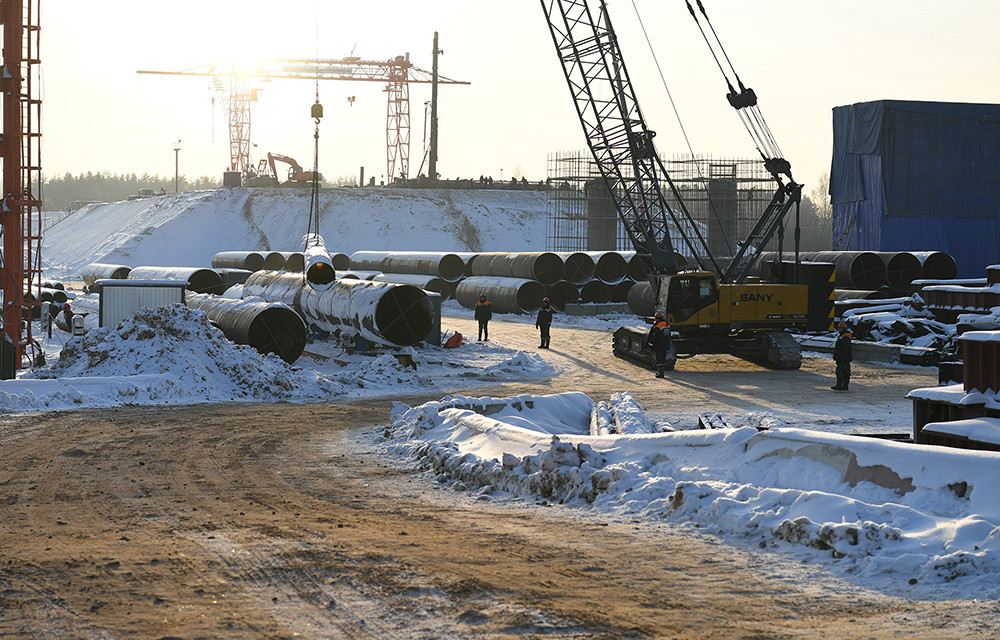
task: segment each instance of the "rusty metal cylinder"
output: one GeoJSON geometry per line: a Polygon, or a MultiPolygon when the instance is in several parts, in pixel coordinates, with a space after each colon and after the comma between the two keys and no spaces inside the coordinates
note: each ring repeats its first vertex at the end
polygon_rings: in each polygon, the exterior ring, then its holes
{"type": "Polygon", "coordinates": [[[222,277],[212,269],[189,267],[166,267],[142,266],[131,269],[128,280],[166,280],[185,281],[187,290],[199,293],[220,293],[224,290],[222,277]]]}
{"type": "Polygon", "coordinates": [[[213,268],[221,268],[244,269],[254,272],[264,269],[264,257],[260,252],[250,251],[227,251],[215,254],[212,259],[211,264],[213,268]]]}
{"type": "Polygon", "coordinates": [[[304,350],[307,339],[306,326],[302,319],[293,309],[282,303],[224,298],[210,295],[192,293],[185,296],[186,306],[204,311],[211,322],[220,328],[229,340],[238,344],[249,345],[261,354],[274,353],[290,364],[297,360],[304,350]]]}
{"type": "Polygon", "coordinates": [[[474,309],[481,293],[485,294],[495,313],[530,313],[538,310],[546,296],[545,286],[533,279],[480,276],[474,276],[463,280],[456,287],[455,297],[462,306],[468,309],[474,309]]]}
{"type": "Polygon", "coordinates": [[[562,260],[557,254],[549,252],[525,252],[521,253],[482,253],[477,255],[472,265],[472,271],[475,276],[486,277],[500,277],[535,280],[545,285],[553,284],[563,279],[565,269],[562,260]]]}
{"type": "Polygon", "coordinates": [[[575,285],[582,285],[594,278],[596,266],[593,257],[586,252],[560,252],[556,254],[563,260],[565,281],[575,285]]]}
{"type": "Polygon", "coordinates": [[[83,281],[88,287],[93,285],[97,280],[108,279],[127,279],[132,268],[127,266],[122,265],[99,263],[92,263],[85,266],[81,271],[80,276],[83,281]]]}

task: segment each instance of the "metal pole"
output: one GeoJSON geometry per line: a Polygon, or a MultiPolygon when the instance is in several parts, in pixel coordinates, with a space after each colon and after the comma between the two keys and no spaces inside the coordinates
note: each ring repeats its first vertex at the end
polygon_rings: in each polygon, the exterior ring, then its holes
{"type": "Polygon", "coordinates": [[[433,42],[432,69],[432,88],[431,111],[430,150],[428,177],[432,180],[436,180],[438,176],[437,170],[438,148],[438,120],[437,116],[438,98],[438,56],[440,52],[438,45],[438,32],[435,32],[433,42]]]}
{"type": "Polygon", "coordinates": [[[179,189],[179,153],[181,146],[181,140],[179,140],[174,144],[173,149],[175,152],[175,193],[178,193],[179,189]]]}
{"type": "Polygon", "coordinates": [[[24,243],[22,220],[24,194],[22,188],[22,144],[23,138],[21,100],[22,82],[23,2],[13,0],[0,5],[3,39],[2,47],[3,72],[0,82],[2,90],[2,139],[0,143],[0,155],[2,159],[2,205],[0,209],[0,225],[3,237],[3,267],[0,271],[0,287],[3,291],[3,333],[14,347],[14,369],[19,369],[25,349],[22,339],[23,332],[22,309],[25,301],[24,290],[24,243]]]}

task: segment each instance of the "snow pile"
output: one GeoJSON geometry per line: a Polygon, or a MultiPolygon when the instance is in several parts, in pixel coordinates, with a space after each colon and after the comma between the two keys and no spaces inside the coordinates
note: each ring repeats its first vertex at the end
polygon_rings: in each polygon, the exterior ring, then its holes
{"type": "Polygon", "coordinates": [[[459,488],[477,489],[481,495],[516,495],[607,513],[653,518],[699,529],[770,551],[796,554],[862,584],[867,582],[909,597],[966,597],[997,598],[1000,592],[1000,497],[992,488],[1000,454],[926,447],[784,427],[761,430],[751,427],[621,435],[591,436],[591,421],[608,424],[607,418],[593,418],[598,405],[579,393],[548,396],[520,396],[512,398],[448,398],[412,408],[397,403],[385,433],[390,451],[418,458],[423,467],[459,488]]]}

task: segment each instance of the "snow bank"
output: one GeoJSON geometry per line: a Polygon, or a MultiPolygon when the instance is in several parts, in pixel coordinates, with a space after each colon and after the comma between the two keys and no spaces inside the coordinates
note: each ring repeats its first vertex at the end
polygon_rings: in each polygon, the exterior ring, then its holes
{"type": "Polygon", "coordinates": [[[418,459],[423,467],[457,486],[476,489],[483,494],[523,496],[600,512],[656,519],[694,527],[758,548],[799,555],[863,584],[873,584],[908,597],[935,598],[969,597],[996,598],[1000,593],[1000,497],[993,488],[999,454],[913,445],[785,427],[760,430],[754,427],[617,435],[591,435],[595,403],[579,394],[506,398],[450,398],[413,407],[396,404],[386,434],[388,450],[418,459]]]}

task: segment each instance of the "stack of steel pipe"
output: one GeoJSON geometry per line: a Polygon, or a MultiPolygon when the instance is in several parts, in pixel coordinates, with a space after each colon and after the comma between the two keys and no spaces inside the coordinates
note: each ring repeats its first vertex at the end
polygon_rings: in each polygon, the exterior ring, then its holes
{"type": "Polygon", "coordinates": [[[235,285],[243,284],[252,272],[246,269],[230,268],[217,268],[213,270],[221,276],[223,291],[235,285]]]}
{"type": "Polygon", "coordinates": [[[306,322],[323,330],[361,337],[371,342],[396,346],[413,346],[426,339],[433,325],[433,310],[426,292],[412,285],[356,280],[337,280],[327,289],[321,291],[305,285],[301,276],[264,271],[252,275],[244,286],[244,295],[253,295],[271,301],[293,300],[297,311],[305,318],[306,322]]]}
{"type": "Polygon", "coordinates": [[[69,295],[63,290],[51,288],[40,287],[39,292],[39,302],[47,302],[64,303],[69,299],[69,295]]]}
{"type": "Polygon", "coordinates": [[[264,269],[264,257],[261,253],[253,251],[227,251],[215,254],[212,259],[211,264],[212,268],[221,268],[244,269],[253,272],[264,269]]]}
{"type": "MultiPolygon", "coordinates": [[[[884,262],[876,253],[868,251],[830,251],[828,252],[799,252],[800,261],[819,262],[829,262],[835,264],[835,284],[837,288],[861,290],[877,290],[886,283],[886,267],[884,262]]],[[[764,261],[772,261],[777,260],[778,256],[777,252],[761,252],[759,260],[764,261]]],[[[794,260],[794,254],[785,252],[781,255],[784,260],[794,260]]]]}
{"type": "Polygon", "coordinates": [[[563,262],[565,281],[574,285],[582,285],[594,278],[596,266],[593,258],[589,253],[583,252],[561,252],[557,254],[563,262]]]}
{"type": "Polygon", "coordinates": [[[85,266],[81,272],[81,278],[88,287],[93,285],[97,280],[106,279],[127,279],[132,268],[124,265],[120,265],[100,263],[92,263],[85,266]]]}
{"type": "Polygon", "coordinates": [[[564,271],[563,261],[557,254],[549,252],[523,252],[521,253],[482,253],[477,256],[472,265],[472,271],[475,276],[517,278],[534,280],[544,285],[553,284],[563,279],[564,271]]]}
{"type": "Polygon", "coordinates": [[[456,286],[455,297],[462,306],[468,309],[474,309],[481,293],[485,294],[495,313],[530,313],[539,309],[546,294],[546,287],[536,280],[528,279],[481,276],[474,276],[463,280],[456,286]]]}
{"type": "Polygon", "coordinates": [[[221,276],[212,269],[189,267],[166,267],[142,266],[134,268],[130,271],[128,279],[137,280],[166,280],[185,281],[187,290],[199,293],[223,293],[223,281],[221,276]]]}
{"type": "Polygon", "coordinates": [[[426,291],[440,294],[444,300],[453,297],[456,285],[455,283],[447,281],[435,276],[415,274],[397,273],[380,273],[368,279],[378,282],[386,282],[416,286],[426,291]]]}
{"type": "Polygon", "coordinates": [[[186,306],[204,311],[210,320],[221,329],[228,339],[238,344],[249,345],[261,354],[274,353],[291,365],[302,353],[307,340],[306,326],[302,319],[293,309],[282,303],[235,299],[193,293],[185,296],[186,306]]]}

